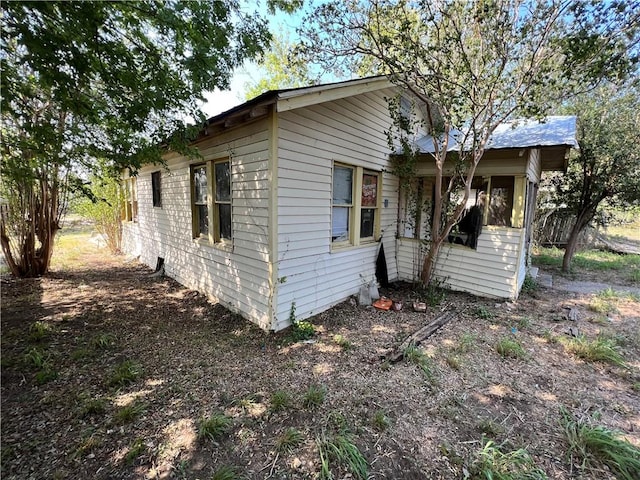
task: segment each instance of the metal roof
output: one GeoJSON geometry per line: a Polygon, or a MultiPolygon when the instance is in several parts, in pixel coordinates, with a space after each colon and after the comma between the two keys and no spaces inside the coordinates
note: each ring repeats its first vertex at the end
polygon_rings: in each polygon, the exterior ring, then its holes
{"type": "MultiPolygon", "coordinates": [[[[500,124],[492,134],[485,148],[487,150],[500,149],[559,146],[578,147],[578,142],[576,138],[576,116],[549,116],[541,120],[514,120],[500,124]]],[[[433,137],[425,136],[417,140],[416,144],[421,153],[434,153],[433,137]]],[[[447,151],[458,151],[462,148],[458,141],[463,136],[464,132],[460,130],[451,131],[447,151]]]]}

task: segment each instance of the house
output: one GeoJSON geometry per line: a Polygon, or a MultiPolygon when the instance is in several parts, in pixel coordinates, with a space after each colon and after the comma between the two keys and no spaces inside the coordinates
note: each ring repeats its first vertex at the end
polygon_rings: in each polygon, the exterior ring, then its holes
{"type": "MultiPolygon", "coordinates": [[[[357,293],[362,285],[374,279],[379,247],[384,246],[389,280],[413,280],[420,257],[420,235],[405,229],[398,178],[388,172],[391,152],[385,133],[391,125],[387,99],[398,95],[398,89],[383,76],[316,86],[268,92],[208,120],[194,144],[202,158],[191,158],[172,153],[165,155],[166,166],[144,166],[135,177],[125,176],[128,198],[123,227],[123,249],[153,268],[162,257],[166,274],[184,285],[203,292],[267,330],[277,330],[321,312],[357,293]]],[[[533,199],[536,191],[528,185],[537,183],[542,169],[561,167],[566,149],[563,143],[551,160],[546,160],[545,146],[533,145],[494,149],[478,172],[480,176],[509,176],[512,180],[512,223],[483,231],[475,251],[469,252],[451,244],[452,253],[437,268],[450,287],[464,289],[474,284],[472,256],[478,256],[478,268],[489,266],[485,274],[499,276],[497,281],[483,279],[484,288],[468,288],[475,293],[498,297],[516,298],[524,273],[520,273],[526,259],[527,194],[533,199]]],[[[426,158],[419,172],[425,186],[431,173],[426,158]]],[[[507,181],[495,178],[490,194],[507,181]]]]}

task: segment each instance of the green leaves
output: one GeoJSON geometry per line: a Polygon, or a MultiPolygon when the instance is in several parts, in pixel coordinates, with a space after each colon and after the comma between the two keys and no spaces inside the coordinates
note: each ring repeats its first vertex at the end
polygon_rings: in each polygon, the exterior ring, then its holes
{"type": "MultiPolygon", "coordinates": [[[[3,2],[0,18],[2,31],[0,63],[1,68],[3,159],[0,169],[0,196],[8,199],[12,219],[0,221],[0,241],[13,274],[21,276],[41,275],[47,271],[55,234],[74,175],[86,176],[96,170],[96,158],[105,159],[117,172],[124,167],[137,168],[146,162],[160,162],[164,147],[191,154],[187,144],[194,136],[194,128],[186,125],[187,119],[200,125],[204,117],[198,107],[205,91],[227,88],[233,69],[265,49],[270,39],[265,20],[238,1],[190,1],[170,2],[147,0],[120,2],[85,1],[81,2],[3,2]]],[[[294,6],[295,1],[281,1],[282,6],[294,6]]]]}

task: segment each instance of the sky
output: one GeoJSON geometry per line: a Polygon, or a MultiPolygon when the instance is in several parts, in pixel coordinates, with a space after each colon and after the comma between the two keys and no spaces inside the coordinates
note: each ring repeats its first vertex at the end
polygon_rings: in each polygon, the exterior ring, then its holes
{"type": "MultiPolygon", "coordinates": [[[[226,91],[222,91],[218,90],[205,94],[206,103],[201,107],[205,113],[209,118],[232,108],[244,102],[244,87],[247,82],[255,82],[259,80],[260,72],[258,68],[254,62],[246,62],[243,66],[235,70],[230,83],[230,90],[226,91]]],[[[260,13],[268,18],[270,26],[270,30],[274,35],[281,31],[288,34],[289,38],[293,41],[297,40],[296,28],[300,25],[305,14],[312,9],[314,5],[318,3],[318,0],[312,1],[307,0],[302,10],[289,15],[278,11],[275,15],[269,15],[266,11],[266,7],[262,1],[258,9],[260,13]]]]}

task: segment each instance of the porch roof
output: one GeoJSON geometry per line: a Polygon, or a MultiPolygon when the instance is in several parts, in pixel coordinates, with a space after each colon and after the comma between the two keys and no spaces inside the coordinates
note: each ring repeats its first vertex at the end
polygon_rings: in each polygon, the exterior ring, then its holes
{"type": "MultiPolygon", "coordinates": [[[[512,149],[543,147],[578,147],[578,142],[576,138],[576,116],[548,116],[541,121],[532,119],[516,120],[503,123],[498,126],[489,139],[485,150],[512,149]]],[[[461,151],[461,145],[458,141],[465,133],[461,130],[454,130],[450,134],[447,152],[461,151]]],[[[417,140],[416,144],[419,149],[420,153],[434,153],[434,144],[433,137],[425,136],[417,140]]]]}

